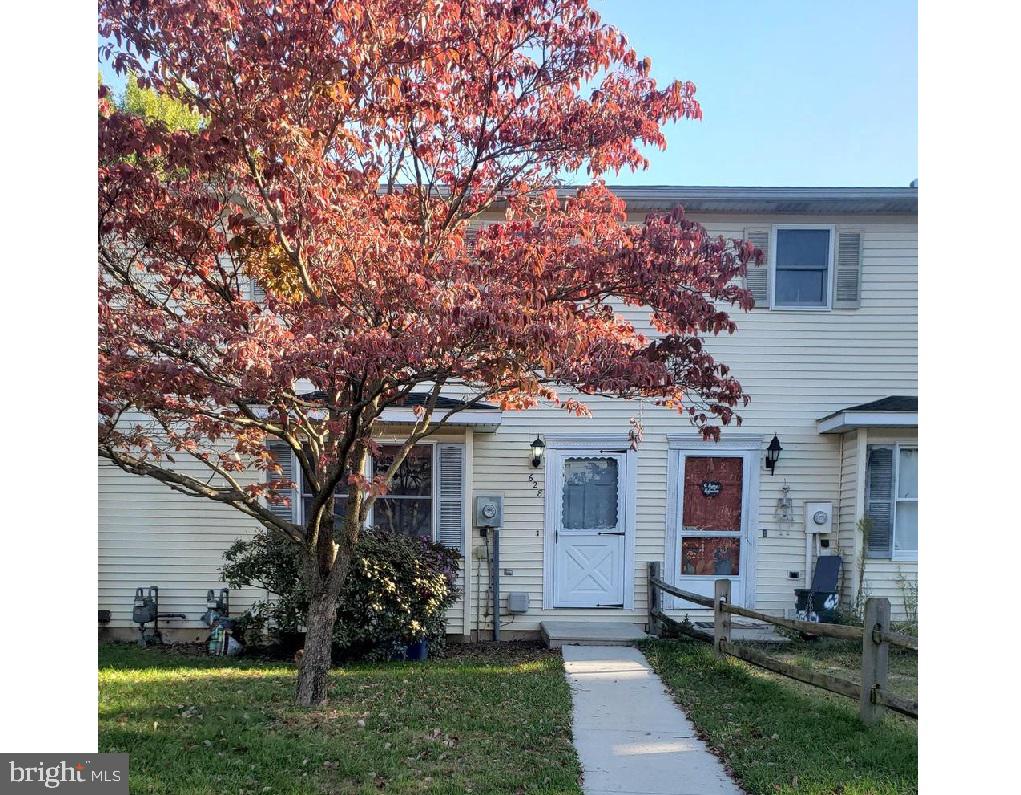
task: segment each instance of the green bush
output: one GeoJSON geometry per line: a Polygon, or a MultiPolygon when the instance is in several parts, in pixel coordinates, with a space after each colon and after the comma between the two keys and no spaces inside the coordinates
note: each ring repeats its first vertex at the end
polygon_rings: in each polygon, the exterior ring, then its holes
{"type": "MultiPolygon", "coordinates": [[[[337,658],[386,659],[408,644],[425,638],[429,641],[431,654],[440,651],[445,637],[445,613],[459,595],[455,584],[459,553],[429,541],[381,529],[365,531],[355,549],[346,583],[338,601],[338,618],[334,632],[334,653],[337,658]]],[[[289,654],[302,646],[308,596],[300,576],[299,550],[296,545],[266,530],[249,539],[239,539],[225,552],[224,578],[232,588],[247,587],[267,588],[271,597],[257,603],[238,621],[238,630],[246,646],[269,646],[278,653],[289,654]]]]}

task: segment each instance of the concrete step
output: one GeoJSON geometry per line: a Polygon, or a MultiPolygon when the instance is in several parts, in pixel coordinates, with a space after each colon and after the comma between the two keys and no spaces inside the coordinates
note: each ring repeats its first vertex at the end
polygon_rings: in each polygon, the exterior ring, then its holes
{"type": "MultiPolygon", "coordinates": [[[[743,621],[732,620],[731,631],[731,641],[738,641],[775,644],[783,644],[788,643],[790,639],[776,631],[773,625],[757,621],[743,621]]],[[[710,641],[712,638],[714,626],[712,621],[696,621],[693,626],[698,630],[704,631],[710,641]]]]}
{"type": "Polygon", "coordinates": [[[626,646],[648,637],[642,624],[588,621],[554,621],[542,621],[540,625],[542,636],[548,648],[554,649],[567,645],[596,646],[626,646]]]}

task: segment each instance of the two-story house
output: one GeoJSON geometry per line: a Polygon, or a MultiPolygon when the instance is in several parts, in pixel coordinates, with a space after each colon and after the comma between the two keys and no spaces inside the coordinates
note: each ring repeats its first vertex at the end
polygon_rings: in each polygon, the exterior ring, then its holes
{"type": "MultiPolygon", "coordinates": [[[[646,403],[592,398],[592,418],[577,418],[553,407],[513,413],[486,408],[462,412],[453,425],[421,446],[404,466],[417,468],[414,493],[391,492],[376,508],[372,520],[430,536],[462,550],[461,598],[449,613],[448,632],[459,637],[489,637],[499,604],[501,638],[536,634],[544,621],[646,623],[647,610],[646,564],[659,561],[667,579],[688,590],[711,594],[714,579],[730,577],[734,602],[780,615],[794,609],[796,588],[805,587],[819,554],[838,554],[842,557],[841,600],[853,604],[860,581],[869,595],[890,597],[896,619],[917,608],[917,188],[735,188],[627,187],[618,189],[634,219],[679,205],[715,234],[748,238],[767,253],[767,263],[747,276],[757,306],[746,314],[736,310],[737,334],[707,339],[710,350],[731,367],[753,402],[742,410],[743,425],[726,428],[719,443],[703,442],[684,417],[646,403]],[[502,497],[498,548],[475,514],[476,496],[502,497]],[[645,439],[633,450],[628,437],[631,417],[641,417],[645,439]],[[774,436],[782,450],[772,466],[766,466],[766,452],[774,436]],[[864,516],[869,518],[867,537],[857,527],[864,516]],[[546,446],[537,457],[532,448],[536,438],[546,446]]],[[[112,611],[108,634],[129,637],[132,594],[137,586],[159,584],[163,609],[189,617],[164,626],[167,638],[199,638],[206,589],[221,586],[222,553],[235,538],[255,531],[253,523],[232,510],[175,494],[160,484],[100,464],[100,608],[112,611]]],[[[397,442],[413,408],[388,410],[381,443],[397,442]]],[[[266,594],[247,590],[231,599],[235,610],[266,594]]],[[[698,607],[678,602],[668,606],[676,615],[699,613],[698,607]]],[[[282,511],[302,511],[299,492],[282,511]]],[[[633,322],[645,323],[639,312],[626,313],[633,322]]]]}

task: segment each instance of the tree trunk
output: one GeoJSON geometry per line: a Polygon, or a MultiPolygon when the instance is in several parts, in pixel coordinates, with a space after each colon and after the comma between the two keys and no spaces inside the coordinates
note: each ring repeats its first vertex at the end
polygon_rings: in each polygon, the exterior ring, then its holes
{"type": "Polygon", "coordinates": [[[296,697],[298,704],[305,706],[320,706],[327,702],[334,625],[336,621],[337,605],[337,597],[329,588],[313,596],[309,606],[304,651],[299,667],[296,697]]]}

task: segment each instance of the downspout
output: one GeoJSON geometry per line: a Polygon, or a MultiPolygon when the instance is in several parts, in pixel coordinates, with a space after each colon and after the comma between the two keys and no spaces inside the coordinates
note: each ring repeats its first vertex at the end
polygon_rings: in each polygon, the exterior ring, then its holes
{"type": "Polygon", "coordinates": [[[474,525],[472,515],[474,468],[474,436],[473,429],[470,425],[465,431],[464,498],[464,511],[463,518],[465,531],[463,544],[464,556],[464,575],[463,618],[464,632],[470,643],[472,628],[472,572],[474,537],[474,525]]]}
{"type": "Polygon", "coordinates": [[[804,530],[806,539],[805,554],[805,582],[804,587],[811,590],[812,582],[812,574],[811,570],[812,560],[812,554],[813,534],[809,530],[806,517],[804,530]]]}
{"type": "Polygon", "coordinates": [[[500,573],[499,550],[499,528],[492,527],[493,541],[492,572],[491,579],[492,595],[493,617],[493,638],[494,642],[500,641],[500,573]]]}
{"type": "MultiPolygon", "coordinates": [[[[840,433],[838,483],[833,519],[836,532],[836,552],[842,558],[841,571],[841,578],[842,582],[838,583],[838,600],[842,597],[844,590],[843,583],[848,577],[848,567],[844,558],[844,552],[842,534],[844,463],[845,433],[840,433]]],[[[850,588],[846,589],[849,593],[850,588]]]]}

